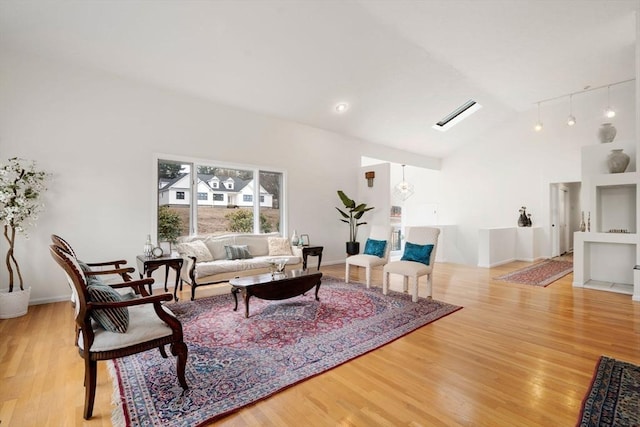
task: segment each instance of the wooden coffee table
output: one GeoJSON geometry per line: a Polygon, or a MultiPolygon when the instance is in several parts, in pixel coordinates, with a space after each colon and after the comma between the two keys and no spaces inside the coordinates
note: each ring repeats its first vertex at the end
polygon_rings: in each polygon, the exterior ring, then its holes
{"type": "Polygon", "coordinates": [[[315,286],[315,299],[319,301],[318,293],[321,283],[322,272],[310,272],[307,270],[292,270],[287,272],[273,275],[270,273],[260,275],[243,277],[236,278],[229,280],[234,298],[235,302],[234,311],[237,311],[238,305],[237,293],[241,292],[245,303],[245,317],[249,318],[249,300],[251,296],[267,300],[283,300],[304,294],[315,286]]]}

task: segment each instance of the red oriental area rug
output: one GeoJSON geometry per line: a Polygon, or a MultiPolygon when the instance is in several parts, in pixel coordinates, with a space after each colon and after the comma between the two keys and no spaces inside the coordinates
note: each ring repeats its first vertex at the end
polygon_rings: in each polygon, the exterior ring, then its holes
{"type": "Polygon", "coordinates": [[[504,275],[494,278],[494,280],[545,287],[573,271],[573,262],[569,261],[547,260],[542,262],[526,267],[504,275]]]}
{"type": "Polygon", "coordinates": [[[640,366],[606,357],[601,356],[594,373],[590,388],[583,400],[581,411],[577,426],[584,427],[640,426],[640,366]]]}
{"type": "Polygon", "coordinates": [[[366,289],[364,285],[355,283],[345,284],[343,280],[324,276],[319,293],[320,301],[315,301],[313,293],[281,301],[267,301],[251,298],[251,317],[245,319],[243,310],[233,311],[233,297],[229,294],[175,303],[168,306],[182,322],[185,340],[189,350],[186,373],[190,389],[183,393],[176,378],[174,358],[162,359],[158,349],[111,361],[116,389],[115,394],[119,399],[118,411],[114,416],[114,425],[127,426],[196,426],[205,424],[269,396],[285,388],[328,370],[386,344],[416,329],[456,311],[461,307],[433,300],[422,299],[413,304],[410,295],[394,292],[384,297],[379,288],[366,289]]]}

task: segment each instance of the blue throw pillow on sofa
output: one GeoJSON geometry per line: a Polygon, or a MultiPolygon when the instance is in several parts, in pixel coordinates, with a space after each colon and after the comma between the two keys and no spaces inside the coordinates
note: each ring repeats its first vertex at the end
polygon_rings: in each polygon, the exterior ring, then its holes
{"type": "Polygon", "coordinates": [[[376,256],[382,258],[384,257],[386,248],[387,241],[383,240],[367,239],[364,250],[364,254],[376,256]]]}
{"type": "Polygon", "coordinates": [[[434,245],[432,244],[424,245],[420,245],[409,242],[406,242],[404,252],[401,260],[406,261],[410,261],[419,262],[424,264],[429,265],[431,253],[433,249],[434,245]]]}

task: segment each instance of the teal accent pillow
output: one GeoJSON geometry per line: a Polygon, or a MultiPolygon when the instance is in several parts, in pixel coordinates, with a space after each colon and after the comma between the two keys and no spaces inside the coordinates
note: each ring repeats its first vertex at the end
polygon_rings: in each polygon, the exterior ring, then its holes
{"type": "Polygon", "coordinates": [[[85,274],[85,278],[86,278],[87,286],[96,285],[101,286],[99,285],[104,285],[104,283],[100,277],[96,275],[90,275],[85,273],[92,271],[90,267],[85,263],[82,261],[76,259],[76,260],[81,268],[85,274]]]}
{"type": "Polygon", "coordinates": [[[424,245],[420,245],[409,242],[406,241],[403,255],[401,260],[406,261],[412,261],[422,263],[426,265],[429,265],[431,253],[433,249],[434,245],[432,244],[424,245]]]}
{"type": "MultiPolygon", "coordinates": [[[[129,313],[127,307],[120,307],[116,308],[91,310],[91,318],[107,331],[119,333],[126,333],[129,325],[129,313]]],[[[120,294],[114,289],[107,285],[91,285],[87,287],[90,301],[97,302],[118,302],[124,300],[120,294]]]]}
{"type": "Polygon", "coordinates": [[[248,245],[225,245],[225,249],[227,257],[227,259],[231,260],[238,259],[248,259],[253,258],[248,249],[248,245]]]}
{"type": "Polygon", "coordinates": [[[377,240],[368,238],[365,245],[364,254],[376,256],[382,258],[384,257],[386,248],[387,242],[386,240],[377,240]]]}

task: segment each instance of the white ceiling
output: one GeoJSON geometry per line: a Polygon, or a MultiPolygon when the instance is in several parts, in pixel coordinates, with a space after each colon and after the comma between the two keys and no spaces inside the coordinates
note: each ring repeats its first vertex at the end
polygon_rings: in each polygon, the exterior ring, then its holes
{"type": "Polygon", "coordinates": [[[421,154],[443,157],[513,115],[534,108],[534,102],[577,91],[588,85],[594,87],[635,77],[635,12],[638,0],[424,0],[370,0],[348,1],[329,0],[159,1],[29,1],[1,0],[0,5],[0,47],[59,58],[265,114],[299,122],[421,154]],[[472,97],[484,108],[443,134],[430,126],[472,97]],[[339,116],[332,109],[339,100],[352,104],[348,112],[339,116]]]}

